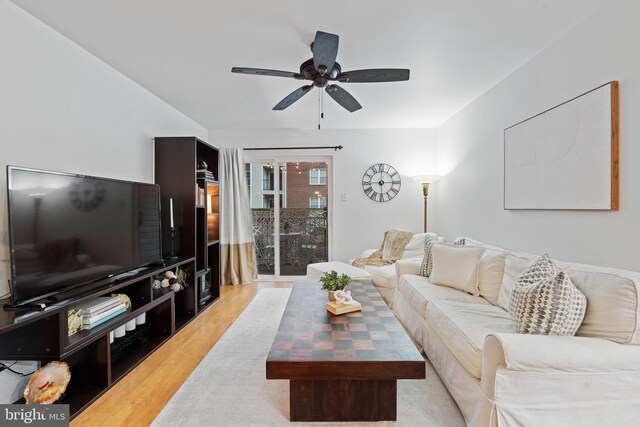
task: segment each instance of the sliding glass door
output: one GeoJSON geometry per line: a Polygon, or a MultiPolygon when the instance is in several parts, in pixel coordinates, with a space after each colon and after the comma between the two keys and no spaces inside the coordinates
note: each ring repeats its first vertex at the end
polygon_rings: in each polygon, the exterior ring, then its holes
{"type": "Polygon", "coordinates": [[[328,261],[329,239],[329,163],[327,159],[282,158],[282,159],[253,160],[245,164],[253,217],[254,236],[259,274],[265,276],[305,276],[307,264],[328,261]]]}

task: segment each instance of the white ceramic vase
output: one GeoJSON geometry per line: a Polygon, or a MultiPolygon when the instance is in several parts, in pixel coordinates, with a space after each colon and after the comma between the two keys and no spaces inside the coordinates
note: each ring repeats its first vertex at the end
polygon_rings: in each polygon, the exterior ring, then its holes
{"type": "Polygon", "coordinates": [[[121,326],[117,328],[113,331],[114,333],[114,337],[117,338],[121,338],[125,336],[126,332],[125,325],[121,325],[121,326]]]}

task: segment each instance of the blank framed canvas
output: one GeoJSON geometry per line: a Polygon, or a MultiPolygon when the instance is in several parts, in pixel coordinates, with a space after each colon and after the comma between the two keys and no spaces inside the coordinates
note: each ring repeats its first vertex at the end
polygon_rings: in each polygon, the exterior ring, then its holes
{"type": "Polygon", "coordinates": [[[618,210],[618,81],[613,81],[505,129],[504,134],[504,209],[511,210],[525,209],[540,210],[618,210]]]}

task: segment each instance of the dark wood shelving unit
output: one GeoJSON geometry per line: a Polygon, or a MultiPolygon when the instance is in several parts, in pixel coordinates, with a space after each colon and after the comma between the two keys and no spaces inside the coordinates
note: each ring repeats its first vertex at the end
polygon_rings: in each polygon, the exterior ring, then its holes
{"type": "MultiPolygon", "coordinates": [[[[184,326],[198,314],[195,285],[195,257],[174,259],[162,266],[149,267],[135,276],[118,282],[105,282],[90,291],[84,291],[72,297],[67,296],[40,312],[0,311],[0,360],[31,360],[46,363],[52,360],[61,360],[69,364],[72,375],[72,379],[64,396],[59,402],[69,404],[72,418],[85,408],[145,359],[174,334],[177,329],[184,326]],[[130,310],[92,329],[68,335],[67,312],[81,303],[102,296],[108,296],[115,293],[126,293],[133,304],[130,310]],[[141,327],[139,339],[131,341],[128,347],[112,352],[119,342],[110,343],[110,332],[145,312],[146,322],[141,327]],[[178,293],[165,290],[156,291],[152,288],[153,278],[177,267],[188,271],[187,287],[178,293]]],[[[4,304],[10,301],[0,300],[4,304]]]]}
{"type": "MultiPolygon", "coordinates": [[[[219,298],[221,277],[220,272],[219,223],[219,194],[220,184],[219,180],[218,149],[195,137],[155,137],[155,165],[156,183],[161,186],[162,208],[168,210],[171,198],[174,208],[174,248],[180,248],[175,252],[182,256],[195,257],[196,294],[197,312],[201,312],[219,298]],[[207,170],[213,174],[213,178],[197,172],[200,162],[206,162],[208,166],[207,170]],[[204,200],[197,195],[204,194],[204,200]]],[[[170,235],[163,236],[164,248],[170,248],[170,235]]],[[[163,214],[163,229],[169,229],[168,216],[163,214]]],[[[181,319],[181,314],[176,310],[176,317],[181,319]]]]}
{"type": "MultiPolygon", "coordinates": [[[[72,378],[65,394],[59,402],[69,404],[72,419],[121,379],[200,313],[218,301],[220,294],[219,199],[219,181],[197,176],[198,162],[205,161],[214,177],[218,177],[218,150],[195,137],[178,137],[173,138],[156,138],[155,165],[155,180],[161,187],[162,245],[166,263],[142,269],[135,274],[117,281],[110,278],[94,284],[91,289],[83,288],[67,293],[48,305],[43,311],[31,312],[0,310],[0,360],[16,360],[37,361],[43,364],[57,359],[69,363],[72,378]],[[108,296],[117,293],[127,294],[133,305],[130,310],[91,329],[68,336],[68,311],[81,304],[101,296],[108,296]],[[178,267],[187,273],[187,286],[179,292],[153,288],[153,282],[163,274],[178,267]],[[110,343],[110,332],[144,313],[147,321],[129,333],[129,340],[125,342],[127,335],[110,343]],[[179,258],[169,258],[172,248],[169,208],[169,199],[173,199],[174,233],[173,249],[179,258]],[[198,186],[204,194],[204,204],[197,201],[198,186]]],[[[11,301],[6,299],[0,301],[3,306],[11,301]]]]}

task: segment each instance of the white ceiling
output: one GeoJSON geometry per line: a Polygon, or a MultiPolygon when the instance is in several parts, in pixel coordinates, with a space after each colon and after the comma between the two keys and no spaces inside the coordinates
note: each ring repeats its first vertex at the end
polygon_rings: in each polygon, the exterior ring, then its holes
{"type": "Polygon", "coordinates": [[[324,0],[93,0],[12,0],[18,5],[172,105],[208,128],[314,128],[317,123],[318,99],[316,89],[285,111],[271,111],[272,106],[303,83],[292,79],[231,74],[231,66],[270,68],[297,72],[301,62],[311,57],[309,46],[317,29],[337,34],[341,37],[338,61],[344,70],[367,68],[411,68],[411,79],[407,82],[342,85],[364,105],[362,110],[349,114],[325,95],[325,128],[435,128],[609,0],[324,0]]]}

